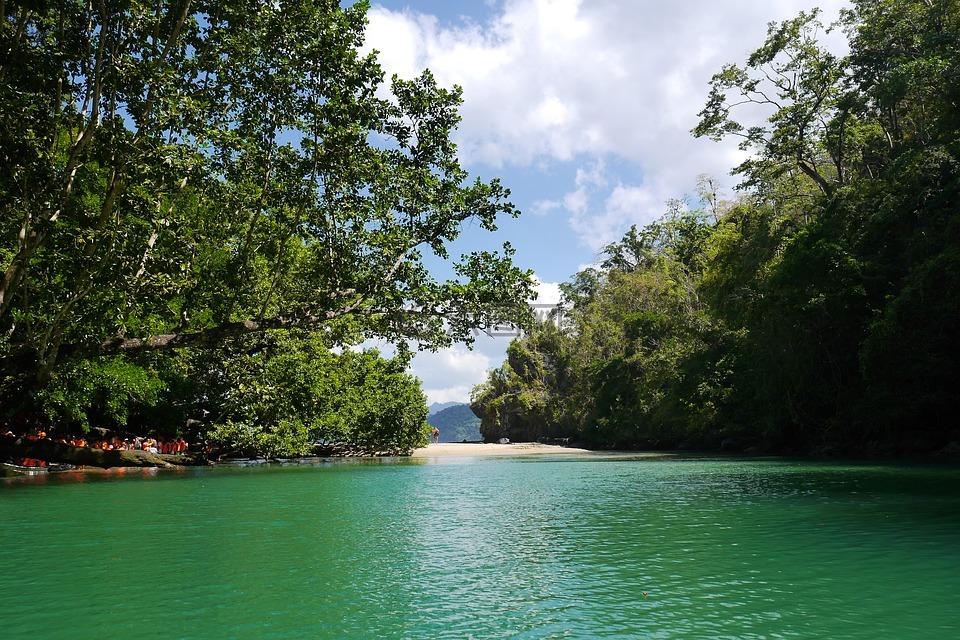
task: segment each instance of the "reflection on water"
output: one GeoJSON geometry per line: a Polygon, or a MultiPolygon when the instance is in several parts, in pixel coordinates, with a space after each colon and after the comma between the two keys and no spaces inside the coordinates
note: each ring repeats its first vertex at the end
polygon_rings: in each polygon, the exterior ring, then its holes
{"type": "Polygon", "coordinates": [[[541,457],[537,458],[354,461],[271,468],[197,470],[172,474],[48,478],[39,484],[0,484],[0,565],[9,579],[0,582],[0,625],[4,638],[52,637],[333,638],[956,638],[960,632],[960,473],[956,469],[722,460],[637,460],[541,457]]]}

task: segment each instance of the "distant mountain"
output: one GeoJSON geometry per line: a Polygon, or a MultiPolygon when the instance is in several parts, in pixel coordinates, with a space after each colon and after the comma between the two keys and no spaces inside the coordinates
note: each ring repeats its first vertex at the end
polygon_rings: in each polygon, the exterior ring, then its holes
{"type": "Polygon", "coordinates": [[[452,402],[446,402],[442,403],[436,402],[428,406],[429,415],[435,414],[448,408],[459,405],[464,403],[452,402]]]}
{"type": "Polygon", "coordinates": [[[477,441],[482,440],[479,430],[481,420],[475,416],[467,404],[455,403],[447,403],[454,405],[427,416],[427,423],[440,430],[440,442],[448,442],[477,441]]]}

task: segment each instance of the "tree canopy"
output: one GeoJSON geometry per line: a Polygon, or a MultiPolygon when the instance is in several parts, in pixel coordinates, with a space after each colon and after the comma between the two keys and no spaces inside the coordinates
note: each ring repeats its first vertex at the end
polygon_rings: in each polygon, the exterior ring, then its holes
{"type": "Polygon", "coordinates": [[[441,88],[430,72],[386,84],[374,54],[362,55],[366,1],[344,7],[336,0],[250,4],[205,0],[168,0],[92,3],[69,0],[60,3],[0,2],[0,386],[7,414],[44,407],[77,376],[95,377],[101,390],[120,380],[107,403],[121,420],[129,402],[152,404],[168,385],[164,378],[178,348],[193,354],[278,330],[293,336],[321,335],[328,349],[376,337],[429,349],[471,339],[473,326],[526,320],[532,289],[530,274],[512,264],[512,248],[451,258],[447,248],[467,224],[494,231],[498,217],[518,215],[499,180],[472,179],[459,164],[451,134],[459,122],[460,88],[441,88]],[[453,262],[454,280],[438,280],[427,267],[436,260],[453,262]]]}
{"type": "Polygon", "coordinates": [[[739,197],[724,203],[707,187],[691,208],[673,203],[660,221],[629,233],[605,249],[597,266],[583,271],[564,287],[568,325],[537,329],[512,347],[509,361],[474,392],[475,407],[490,436],[546,420],[570,435],[603,446],[755,446],[772,450],[892,453],[934,451],[960,439],[954,420],[960,401],[960,279],[960,126],[960,5],[948,0],[855,0],[836,26],[848,35],[849,55],[833,56],[817,39],[824,30],[816,10],[770,26],[766,40],[742,65],[726,65],[715,75],[695,135],[713,138],[738,137],[752,156],[734,171],[742,178],[739,197]],[[754,125],[747,119],[766,108],[766,121],[754,125]]]}

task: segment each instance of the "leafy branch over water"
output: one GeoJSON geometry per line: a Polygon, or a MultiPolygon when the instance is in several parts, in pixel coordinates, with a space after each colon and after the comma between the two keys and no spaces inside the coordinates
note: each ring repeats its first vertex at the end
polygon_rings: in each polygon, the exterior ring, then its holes
{"type": "MultiPolygon", "coordinates": [[[[500,181],[473,179],[460,167],[450,135],[459,122],[460,88],[440,88],[428,70],[413,80],[394,78],[388,90],[374,55],[361,56],[367,2],[344,8],[330,0],[252,4],[206,1],[91,3],[73,1],[50,4],[0,3],[0,194],[0,391],[4,398],[3,418],[19,429],[41,424],[73,429],[94,425],[120,429],[172,431],[190,415],[266,433],[293,427],[298,443],[312,427],[270,419],[262,404],[241,405],[242,389],[261,379],[278,344],[293,354],[301,344],[330,351],[373,337],[430,348],[473,339],[470,323],[524,322],[532,289],[531,275],[512,264],[512,249],[467,255],[453,262],[447,250],[466,222],[492,232],[499,217],[518,215],[500,181]],[[453,280],[439,281],[426,267],[433,258],[453,263],[453,280]],[[219,391],[232,372],[233,392],[219,391]],[[225,361],[209,360],[220,349],[225,361]]],[[[350,368],[348,356],[296,360],[306,376],[322,366],[350,368]]],[[[423,417],[398,438],[404,442],[422,437],[423,417]]],[[[423,401],[404,392],[414,416],[423,401]]],[[[393,370],[396,362],[370,366],[393,370]]],[[[298,384],[296,371],[283,384],[298,384]]]]}

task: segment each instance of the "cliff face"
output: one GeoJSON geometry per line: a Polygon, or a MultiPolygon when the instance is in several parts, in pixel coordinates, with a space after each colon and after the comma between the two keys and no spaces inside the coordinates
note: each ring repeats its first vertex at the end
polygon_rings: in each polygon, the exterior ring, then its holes
{"type": "Polygon", "coordinates": [[[475,402],[469,407],[481,421],[480,432],[485,442],[496,442],[503,438],[507,438],[512,442],[534,442],[544,438],[559,438],[572,436],[561,428],[549,425],[520,401],[519,397],[502,396],[495,402],[483,403],[475,402]]]}

